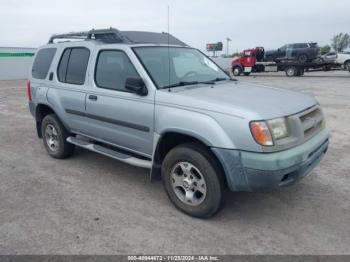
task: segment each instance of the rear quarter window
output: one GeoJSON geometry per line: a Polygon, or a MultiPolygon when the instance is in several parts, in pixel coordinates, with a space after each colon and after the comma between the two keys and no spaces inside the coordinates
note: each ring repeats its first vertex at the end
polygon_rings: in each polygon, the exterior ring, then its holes
{"type": "Polygon", "coordinates": [[[34,61],[32,69],[32,77],[38,79],[44,79],[46,78],[53,59],[56,52],[56,48],[43,48],[45,49],[40,49],[37,53],[35,58],[34,61]]]}

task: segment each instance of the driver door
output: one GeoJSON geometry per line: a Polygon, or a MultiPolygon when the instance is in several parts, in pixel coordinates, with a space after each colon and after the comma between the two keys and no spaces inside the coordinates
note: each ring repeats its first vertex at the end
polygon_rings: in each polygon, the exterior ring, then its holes
{"type": "Polygon", "coordinates": [[[125,82],[128,77],[140,77],[132,63],[126,51],[106,49],[98,51],[94,72],[94,83],[91,85],[86,97],[86,115],[89,120],[89,128],[86,130],[87,134],[125,149],[148,156],[152,155],[153,139],[154,96],[153,92],[148,92],[148,95],[142,96],[131,92],[125,88],[125,82]]]}

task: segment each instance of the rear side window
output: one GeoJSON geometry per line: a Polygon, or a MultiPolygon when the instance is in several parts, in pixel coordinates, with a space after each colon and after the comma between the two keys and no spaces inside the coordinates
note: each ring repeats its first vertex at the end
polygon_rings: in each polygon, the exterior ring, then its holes
{"type": "Polygon", "coordinates": [[[84,84],[90,52],[89,49],[82,47],[72,48],[65,49],[62,55],[57,72],[58,78],[60,82],[80,85],[84,84]]]}
{"type": "Polygon", "coordinates": [[[138,74],[127,56],[124,52],[115,50],[104,50],[99,53],[96,65],[95,72],[95,81],[97,86],[101,88],[111,89],[116,90],[123,91],[127,91],[125,88],[125,82],[127,78],[132,77],[138,77],[138,74]]]}
{"type": "Polygon", "coordinates": [[[37,54],[34,61],[32,69],[32,77],[38,79],[45,79],[47,76],[50,67],[54,56],[56,52],[56,48],[46,48],[44,49],[40,49],[37,54]]]}

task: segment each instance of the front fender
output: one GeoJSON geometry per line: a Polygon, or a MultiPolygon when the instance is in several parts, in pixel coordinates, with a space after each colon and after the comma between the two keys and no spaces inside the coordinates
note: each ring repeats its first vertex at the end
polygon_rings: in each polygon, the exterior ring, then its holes
{"type": "Polygon", "coordinates": [[[182,108],[179,108],[161,105],[156,105],[155,117],[156,121],[155,126],[155,132],[161,135],[168,132],[175,132],[191,136],[201,141],[210,147],[231,148],[235,148],[235,146],[230,138],[219,123],[211,116],[204,113],[182,108]]]}

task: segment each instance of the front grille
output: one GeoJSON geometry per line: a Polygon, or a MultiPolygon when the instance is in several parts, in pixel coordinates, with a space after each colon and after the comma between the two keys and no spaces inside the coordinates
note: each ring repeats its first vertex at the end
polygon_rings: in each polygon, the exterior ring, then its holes
{"type": "Polygon", "coordinates": [[[323,115],[320,109],[318,108],[314,108],[306,111],[299,116],[299,118],[301,123],[301,127],[304,134],[304,138],[306,138],[310,137],[314,134],[319,130],[321,129],[323,120],[323,115]]]}

